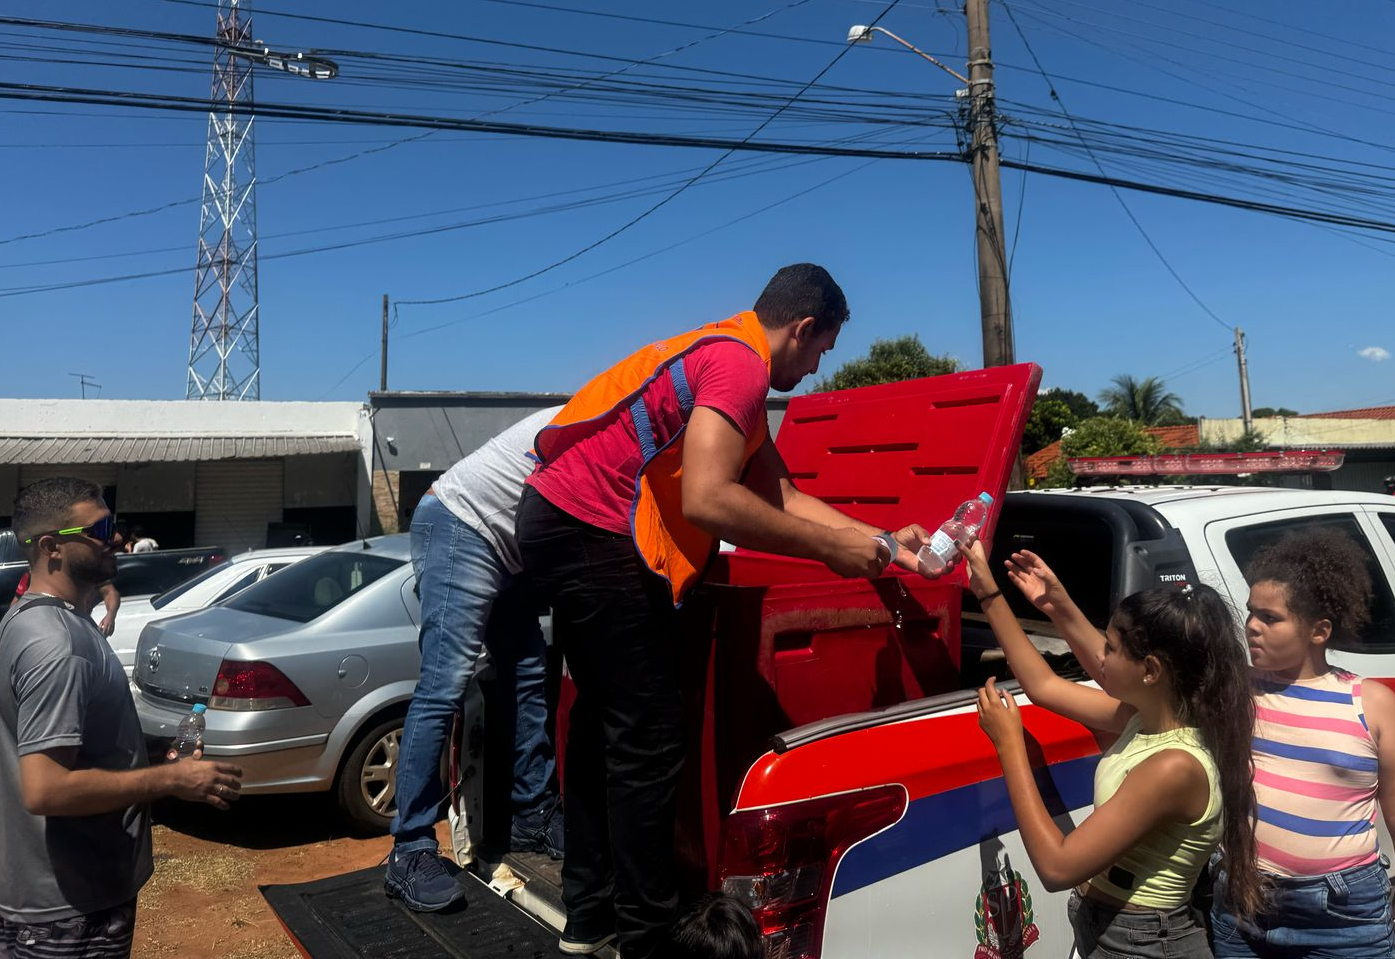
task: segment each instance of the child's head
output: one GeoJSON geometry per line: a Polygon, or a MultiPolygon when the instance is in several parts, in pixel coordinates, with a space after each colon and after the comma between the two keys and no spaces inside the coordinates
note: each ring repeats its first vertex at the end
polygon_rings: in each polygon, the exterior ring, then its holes
{"type": "Polygon", "coordinates": [[[1216,590],[1204,586],[1164,587],[1142,591],[1125,598],[1116,609],[1107,630],[1103,670],[1105,691],[1124,702],[1137,706],[1139,697],[1171,693],[1178,716],[1185,724],[1210,674],[1217,667],[1244,673],[1244,658],[1232,614],[1216,590]]]}
{"type": "Polygon", "coordinates": [[[763,959],[764,952],[761,933],[750,911],[735,897],[711,893],[675,924],[663,955],[664,959],[763,959]]]}
{"type": "Polygon", "coordinates": [[[1246,632],[1252,662],[1256,668],[1279,673],[1300,668],[1306,660],[1324,664],[1325,647],[1351,645],[1369,622],[1372,584],[1363,553],[1348,535],[1332,528],[1316,527],[1291,533],[1257,552],[1245,572],[1251,587],[1246,632]]]}

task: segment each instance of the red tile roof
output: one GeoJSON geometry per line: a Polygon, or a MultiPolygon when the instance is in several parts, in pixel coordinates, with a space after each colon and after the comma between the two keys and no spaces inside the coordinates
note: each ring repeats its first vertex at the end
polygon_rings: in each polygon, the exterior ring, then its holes
{"type": "MultiPolygon", "coordinates": [[[[1200,441],[1198,425],[1190,425],[1159,427],[1145,427],[1143,431],[1159,439],[1160,448],[1165,451],[1181,449],[1198,445],[1200,441]]],[[[1044,478],[1051,465],[1062,457],[1061,442],[1058,440],[1028,457],[1025,462],[1026,474],[1034,480],[1044,478]]]]}
{"type": "Polygon", "coordinates": [[[1304,414],[1300,414],[1297,418],[1367,419],[1380,420],[1395,420],[1395,406],[1377,406],[1373,407],[1327,412],[1304,414]]]}

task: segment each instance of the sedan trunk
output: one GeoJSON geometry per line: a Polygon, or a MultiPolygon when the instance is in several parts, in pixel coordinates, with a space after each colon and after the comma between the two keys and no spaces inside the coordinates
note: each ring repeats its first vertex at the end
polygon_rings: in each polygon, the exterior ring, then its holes
{"type": "Polygon", "coordinates": [[[191,703],[207,702],[221,664],[233,644],[260,639],[298,628],[298,623],[221,607],[213,607],[196,613],[151,623],[142,632],[135,656],[135,684],[150,697],[191,703]]]}

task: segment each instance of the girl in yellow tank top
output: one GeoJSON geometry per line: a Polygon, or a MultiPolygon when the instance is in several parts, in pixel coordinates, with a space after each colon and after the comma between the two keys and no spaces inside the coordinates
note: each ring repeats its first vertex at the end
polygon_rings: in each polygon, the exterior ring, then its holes
{"type": "MultiPolygon", "coordinates": [[[[1116,739],[1101,757],[1095,774],[1095,811],[1066,836],[1053,821],[1035,783],[1016,700],[989,683],[979,694],[979,722],[997,750],[1022,841],[1042,885],[1053,891],[1076,887],[1069,906],[1077,954],[1084,959],[1125,956],[1140,959],[1211,959],[1201,915],[1190,905],[1193,885],[1220,842],[1237,861],[1231,895],[1253,908],[1259,899],[1250,820],[1254,805],[1249,748],[1254,714],[1246,662],[1230,612],[1218,593],[1206,586],[1166,587],[1140,592],[1121,601],[1108,626],[1103,656],[1091,671],[1100,689],[1058,677],[1021,629],[996,584],[981,543],[968,550],[970,582],[1015,675],[1031,702],[1116,739]]],[[[1023,562],[1009,564],[1010,577],[1040,608],[1049,601],[1023,562]]]]}

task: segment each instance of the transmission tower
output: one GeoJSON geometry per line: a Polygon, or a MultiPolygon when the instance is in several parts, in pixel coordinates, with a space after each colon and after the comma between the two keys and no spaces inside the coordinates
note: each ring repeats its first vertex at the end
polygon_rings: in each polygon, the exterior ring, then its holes
{"type": "Polygon", "coordinates": [[[239,0],[220,0],[205,162],[186,395],[191,400],[259,400],[260,377],[257,231],[253,115],[253,61],[232,51],[253,47],[250,19],[242,16],[248,4],[239,0]]]}

